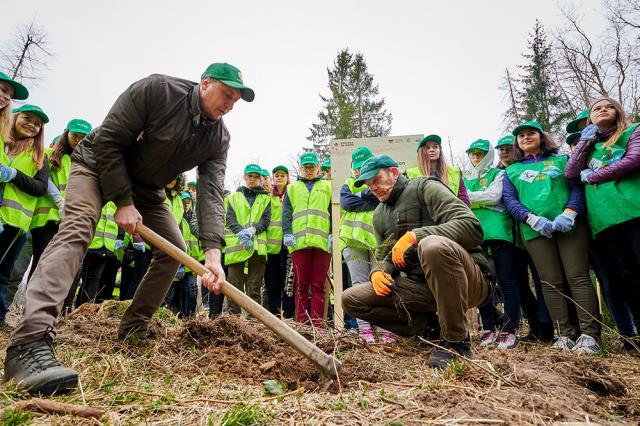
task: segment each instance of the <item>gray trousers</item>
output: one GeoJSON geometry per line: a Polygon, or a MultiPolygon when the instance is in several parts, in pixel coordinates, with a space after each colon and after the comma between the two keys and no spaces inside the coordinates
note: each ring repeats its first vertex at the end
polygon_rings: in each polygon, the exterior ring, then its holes
{"type": "MultiPolygon", "coordinates": [[[[342,254],[349,270],[352,286],[369,283],[369,277],[374,265],[375,259],[373,254],[365,248],[355,247],[345,247],[342,254]]],[[[367,321],[360,318],[356,318],[359,330],[362,331],[372,327],[367,321]]]]}

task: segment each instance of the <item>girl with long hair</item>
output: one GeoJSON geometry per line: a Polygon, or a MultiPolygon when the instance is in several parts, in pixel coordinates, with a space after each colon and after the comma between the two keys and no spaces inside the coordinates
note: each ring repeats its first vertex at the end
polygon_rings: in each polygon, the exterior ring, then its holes
{"type": "Polygon", "coordinates": [[[29,94],[27,89],[21,84],[15,81],[7,75],[1,72],[0,73],[0,149],[3,149],[4,142],[10,138],[12,121],[12,99],[19,100],[23,100],[27,99],[29,94]]]}

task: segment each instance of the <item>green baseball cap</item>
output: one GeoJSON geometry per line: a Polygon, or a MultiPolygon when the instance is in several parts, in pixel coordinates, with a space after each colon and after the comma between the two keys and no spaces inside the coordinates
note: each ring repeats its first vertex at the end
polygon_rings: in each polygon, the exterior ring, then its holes
{"type": "Polygon", "coordinates": [[[507,145],[513,145],[515,141],[515,137],[512,135],[506,135],[499,139],[498,143],[496,144],[496,148],[507,145]]]}
{"type": "Polygon", "coordinates": [[[59,134],[58,136],[54,137],[49,146],[50,147],[51,147],[59,140],[60,136],[59,134]]]}
{"type": "Polygon", "coordinates": [[[88,122],[84,120],[80,119],[72,119],[67,125],[67,131],[77,133],[88,134],[92,129],[92,125],[88,122]]]}
{"type": "Polygon", "coordinates": [[[262,173],[262,168],[256,164],[249,164],[247,165],[246,165],[243,172],[245,175],[248,174],[252,173],[254,174],[261,175],[262,173]]]}
{"type": "Polygon", "coordinates": [[[331,169],[331,159],[330,157],[326,157],[323,162],[321,166],[321,170],[327,170],[331,169]]]}
{"type": "Polygon", "coordinates": [[[189,191],[184,191],[180,196],[180,197],[182,200],[187,199],[194,199],[189,191]]]}
{"type": "Polygon", "coordinates": [[[354,186],[356,187],[360,187],[364,185],[365,181],[371,179],[376,176],[379,171],[383,168],[394,167],[398,167],[398,163],[389,156],[385,154],[373,156],[368,159],[364,162],[360,168],[360,174],[359,178],[355,181],[354,186]]]}
{"type": "Polygon", "coordinates": [[[512,133],[515,136],[517,136],[518,132],[526,128],[532,128],[539,131],[540,132],[544,132],[543,128],[538,122],[534,120],[529,120],[531,121],[526,121],[521,124],[514,129],[512,133]]]}
{"type": "Polygon", "coordinates": [[[582,132],[578,131],[567,135],[567,136],[565,140],[568,145],[571,146],[579,141],[581,134],[581,133],[582,132]]]}
{"type": "Polygon", "coordinates": [[[31,112],[37,115],[41,118],[44,123],[48,123],[49,122],[49,118],[48,117],[41,108],[35,105],[29,104],[25,104],[21,106],[12,110],[14,114],[21,112],[31,112]]]}
{"type": "Polygon", "coordinates": [[[29,93],[25,86],[17,82],[7,75],[7,74],[0,72],[0,81],[4,81],[13,87],[14,93],[12,99],[19,100],[23,100],[28,99],[29,93]]]}
{"type": "Polygon", "coordinates": [[[418,150],[425,144],[429,141],[437,142],[440,146],[442,142],[442,141],[440,136],[436,134],[432,134],[424,137],[418,142],[417,149],[418,150]]]}
{"type": "Polygon", "coordinates": [[[300,165],[302,166],[310,164],[314,165],[318,165],[319,161],[317,156],[316,153],[312,152],[306,152],[300,155],[300,165]]]}
{"type": "Polygon", "coordinates": [[[361,146],[354,151],[351,156],[352,160],[352,169],[355,170],[360,168],[366,160],[373,156],[372,152],[369,148],[365,146],[361,146]]]}
{"type": "Polygon", "coordinates": [[[487,140],[479,139],[472,143],[466,151],[467,155],[471,150],[476,149],[486,152],[490,151],[490,142],[487,140]]]}
{"type": "Polygon", "coordinates": [[[279,165],[274,168],[273,167],[272,173],[274,173],[277,171],[283,171],[288,174],[289,174],[289,171],[287,167],[283,165],[279,165]]]}
{"type": "Polygon", "coordinates": [[[238,68],[228,63],[214,63],[209,65],[202,75],[201,78],[209,77],[217,80],[228,86],[240,89],[242,99],[248,102],[252,102],[255,97],[254,91],[248,87],[244,85],[242,74],[238,68]]]}
{"type": "Polygon", "coordinates": [[[577,114],[576,118],[567,124],[566,129],[567,133],[573,133],[578,132],[582,129],[577,128],[580,121],[587,120],[589,116],[589,109],[584,109],[578,114],[577,114]]]}
{"type": "Polygon", "coordinates": [[[270,174],[267,169],[262,168],[260,174],[262,176],[270,176],[270,174]]]}
{"type": "Polygon", "coordinates": [[[196,181],[190,181],[187,183],[187,187],[192,187],[197,188],[197,184],[196,181]]]}

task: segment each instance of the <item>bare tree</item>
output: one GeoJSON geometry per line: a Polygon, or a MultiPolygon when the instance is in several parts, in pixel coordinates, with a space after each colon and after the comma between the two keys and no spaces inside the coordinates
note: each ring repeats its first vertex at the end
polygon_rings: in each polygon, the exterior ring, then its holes
{"type": "Polygon", "coordinates": [[[620,24],[624,27],[640,30],[640,0],[605,0],[605,6],[612,20],[620,24]]]}
{"type": "Polygon", "coordinates": [[[0,51],[0,67],[5,71],[14,79],[25,81],[29,80],[33,81],[41,78],[41,72],[48,69],[47,64],[48,60],[52,55],[49,46],[48,35],[43,28],[37,25],[34,20],[29,24],[18,27],[12,38],[0,51]]]}

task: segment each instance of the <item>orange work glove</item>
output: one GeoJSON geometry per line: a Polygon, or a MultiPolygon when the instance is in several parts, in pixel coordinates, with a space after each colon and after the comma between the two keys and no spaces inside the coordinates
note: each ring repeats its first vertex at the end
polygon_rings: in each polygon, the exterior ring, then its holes
{"type": "Polygon", "coordinates": [[[411,247],[417,243],[417,237],[413,232],[409,231],[404,234],[395,244],[392,249],[392,261],[395,266],[400,268],[406,266],[406,262],[404,256],[407,250],[411,247]]]}
{"type": "Polygon", "coordinates": [[[371,273],[371,280],[374,291],[378,296],[385,296],[389,295],[391,291],[390,287],[393,283],[393,279],[391,275],[381,270],[376,270],[371,273]]]}

